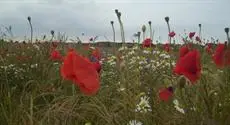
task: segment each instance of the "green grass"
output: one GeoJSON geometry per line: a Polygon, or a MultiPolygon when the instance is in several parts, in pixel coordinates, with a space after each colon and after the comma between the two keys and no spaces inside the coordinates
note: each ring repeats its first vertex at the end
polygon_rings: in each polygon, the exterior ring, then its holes
{"type": "MultiPolygon", "coordinates": [[[[211,58],[211,56],[205,53],[201,47],[197,46],[200,50],[202,55],[202,75],[200,80],[194,85],[192,85],[182,77],[173,75],[169,62],[176,62],[177,57],[178,47],[172,52],[170,58],[161,57],[162,54],[169,55],[158,48],[159,54],[144,54],[142,49],[133,49],[133,48],[122,50],[125,62],[119,62],[116,58],[112,59],[114,53],[107,48],[102,48],[106,53],[101,74],[101,86],[99,92],[93,96],[85,96],[80,92],[78,87],[74,85],[70,81],[62,80],[59,69],[62,62],[56,62],[49,60],[49,56],[50,44],[47,43],[37,44],[40,49],[38,50],[31,44],[18,44],[1,42],[0,57],[0,125],[84,125],[89,122],[93,125],[126,125],[131,120],[136,120],[141,122],[145,125],[229,125],[230,121],[230,72],[229,68],[221,69],[217,69],[211,58]],[[159,100],[158,95],[159,88],[170,86],[176,87],[172,99],[168,102],[163,102],[159,100]],[[149,104],[152,111],[142,112],[134,112],[140,100],[144,96],[149,97],[149,104]],[[184,114],[176,110],[173,102],[174,98],[178,100],[180,108],[184,110],[184,114]],[[27,59],[21,60],[16,59],[18,55],[32,57],[27,59]],[[143,62],[148,58],[153,61],[148,68],[148,63],[143,62]]],[[[65,44],[60,44],[58,48],[64,56],[67,50],[65,44]]],[[[85,53],[80,45],[71,45],[82,53],[85,53]]],[[[150,53],[150,50],[145,51],[150,53]]]]}

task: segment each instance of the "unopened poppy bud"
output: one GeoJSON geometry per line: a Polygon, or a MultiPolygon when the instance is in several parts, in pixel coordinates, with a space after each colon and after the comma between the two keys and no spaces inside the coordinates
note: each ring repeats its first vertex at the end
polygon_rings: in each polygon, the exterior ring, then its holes
{"type": "Polygon", "coordinates": [[[179,85],[179,89],[180,87],[181,89],[185,87],[186,81],[187,80],[183,77],[182,76],[179,80],[178,85],[179,85]]]}
{"type": "Polygon", "coordinates": [[[227,34],[229,33],[229,28],[226,28],[224,29],[227,34]]]}
{"type": "Polygon", "coordinates": [[[174,88],[171,86],[167,88],[169,92],[170,91],[172,94],[174,92],[174,88]]]}
{"type": "Polygon", "coordinates": [[[144,24],[142,27],[142,32],[145,32],[146,30],[146,26],[144,24]]]}
{"type": "Polygon", "coordinates": [[[114,21],[110,21],[111,25],[115,24],[114,23],[114,21]]]}
{"type": "Polygon", "coordinates": [[[31,17],[29,15],[27,18],[29,22],[31,21],[31,17]]]}
{"type": "Polygon", "coordinates": [[[118,9],[115,9],[115,13],[118,14],[119,13],[118,9]]]}
{"type": "Polygon", "coordinates": [[[118,12],[117,15],[119,19],[121,16],[121,12],[118,12]]]}
{"type": "Polygon", "coordinates": [[[169,17],[167,17],[169,16],[165,17],[165,20],[168,24],[169,20],[169,17]]]}
{"type": "Polygon", "coordinates": [[[142,35],[141,34],[141,32],[137,32],[138,36],[142,35]]]}
{"type": "Polygon", "coordinates": [[[148,21],[148,24],[151,25],[151,21],[148,21]]]}
{"type": "Polygon", "coordinates": [[[51,35],[54,36],[54,30],[51,30],[51,35]]]}
{"type": "Polygon", "coordinates": [[[203,25],[199,24],[197,25],[200,27],[203,25]]]}

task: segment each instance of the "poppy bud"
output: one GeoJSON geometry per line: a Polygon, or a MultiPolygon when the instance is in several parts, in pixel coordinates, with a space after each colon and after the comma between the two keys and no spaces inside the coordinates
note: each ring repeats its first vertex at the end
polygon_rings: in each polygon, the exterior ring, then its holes
{"type": "Polygon", "coordinates": [[[181,88],[181,89],[185,87],[186,81],[187,80],[183,77],[181,77],[178,82],[179,88],[181,88]]]}
{"type": "Polygon", "coordinates": [[[110,21],[111,25],[115,24],[114,23],[114,21],[110,21]]]}
{"type": "Polygon", "coordinates": [[[29,22],[31,21],[31,17],[29,15],[27,18],[29,22]]]}
{"type": "Polygon", "coordinates": [[[169,92],[170,91],[172,94],[174,92],[174,88],[171,86],[167,88],[169,92]]]}
{"type": "Polygon", "coordinates": [[[141,34],[141,32],[137,32],[138,36],[142,35],[141,34]]]}
{"type": "Polygon", "coordinates": [[[199,27],[201,27],[201,24],[198,24],[199,27]]]}
{"type": "Polygon", "coordinates": [[[226,28],[224,29],[227,34],[229,33],[229,28],[226,28]]]}
{"type": "Polygon", "coordinates": [[[151,21],[148,21],[148,24],[151,25],[151,21]]]}
{"type": "Polygon", "coordinates": [[[168,24],[169,20],[169,17],[167,17],[169,16],[165,17],[165,20],[168,24]]]}
{"type": "Polygon", "coordinates": [[[120,20],[121,14],[121,12],[118,12],[117,15],[120,20]]]}
{"type": "Polygon", "coordinates": [[[118,14],[119,13],[118,9],[115,9],[115,13],[118,14]]]}
{"type": "Polygon", "coordinates": [[[51,30],[51,35],[54,36],[54,30],[51,30]]]}
{"type": "Polygon", "coordinates": [[[146,30],[146,26],[144,24],[142,27],[142,32],[145,32],[146,30]]]}

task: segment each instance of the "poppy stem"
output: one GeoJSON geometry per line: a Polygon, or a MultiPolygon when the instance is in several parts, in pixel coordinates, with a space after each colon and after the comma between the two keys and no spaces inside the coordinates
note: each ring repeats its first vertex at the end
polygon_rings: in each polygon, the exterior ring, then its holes
{"type": "Polygon", "coordinates": [[[115,33],[114,22],[112,20],[111,23],[113,34],[113,41],[115,44],[115,33]]]}
{"type": "Polygon", "coordinates": [[[33,125],[33,96],[31,94],[30,99],[30,125],[33,125]]]}
{"type": "Polygon", "coordinates": [[[76,93],[75,88],[75,87],[72,83],[72,94],[74,97],[76,93]]]}
{"type": "MultiPolygon", "coordinates": [[[[170,34],[171,31],[169,23],[167,22],[168,31],[170,34]]],[[[168,38],[170,44],[171,46],[171,37],[169,35],[168,38]]]]}
{"type": "Polygon", "coordinates": [[[121,20],[121,12],[119,12],[116,8],[115,12],[118,18],[118,22],[119,20],[121,34],[122,43],[123,47],[125,43],[125,36],[123,24],[121,20]]]}
{"type": "Polygon", "coordinates": [[[143,37],[143,42],[145,39],[146,27],[144,24],[142,27],[143,37]]]}
{"type": "Polygon", "coordinates": [[[138,48],[140,44],[140,38],[141,32],[139,32],[137,33],[138,37],[138,48]]]}
{"type": "Polygon", "coordinates": [[[145,39],[145,32],[143,32],[143,42],[145,39]]]}
{"type": "MultiPolygon", "coordinates": [[[[168,35],[169,47],[171,44],[171,37],[169,35],[171,31],[169,23],[169,17],[165,17],[165,20],[167,24],[168,30],[168,35]]],[[[172,62],[172,58],[170,58],[169,62],[170,60],[170,68],[172,72],[173,67],[172,62]]],[[[170,55],[171,55],[171,54],[170,53],[170,55]]]]}
{"type": "Polygon", "coordinates": [[[150,37],[153,42],[153,34],[152,27],[151,23],[152,25],[151,21],[148,22],[150,31],[150,37]]]}
{"type": "Polygon", "coordinates": [[[203,92],[203,96],[204,102],[207,107],[208,115],[211,120],[212,118],[212,108],[209,103],[211,101],[207,100],[209,99],[208,92],[208,88],[206,82],[205,81],[201,83],[204,83],[202,85],[204,94],[203,92]]]}
{"type": "Polygon", "coordinates": [[[124,46],[125,42],[125,37],[123,24],[120,19],[120,24],[122,37],[122,43],[124,46]]]}
{"type": "Polygon", "coordinates": [[[31,17],[30,16],[27,18],[29,23],[31,32],[30,41],[32,44],[33,34],[33,29],[31,21],[31,17]]]}
{"type": "Polygon", "coordinates": [[[224,30],[226,34],[227,38],[227,44],[229,48],[230,45],[230,41],[229,32],[229,28],[227,26],[224,30]]]}
{"type": "Polygon", "coordinates": [[[113,38],[114,46],[113,44],[114,52],[115,53],[116,44],[115,43],[115,34],[114,21],[109,22],[111,23],[113,34],[113,38]]]}
{"type": "Polygon", "coordinates": [[[202,39],[201,36],[201,29],[202,25],[201,24],[197,25],[199,26],[199,35],[200,39],[202,39]]]}
{"type": "Polygon", "coordinates": [[[51,32],[51,40],[49,41],[53,41],[54,37],[54,30],[51,30],[50,34],[51,32]]]}

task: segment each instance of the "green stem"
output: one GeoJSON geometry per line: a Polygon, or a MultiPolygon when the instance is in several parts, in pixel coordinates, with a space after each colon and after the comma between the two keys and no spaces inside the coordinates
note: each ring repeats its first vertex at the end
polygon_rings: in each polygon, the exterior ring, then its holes
{"type": "Polygon", "coordinates": [[[75,89],[75,85],[72,85],[72,95],[74,96],[76,93],[75,89]]]}
{"type": "Polygon", "coordinates": [[[150,37],[153,42],[153,35],[152,28],[151,24],[149,25],[150,29],[150,37]]]}
{"type": "Polygon", "coordinates": [[[114,49],[114,54],[115,52],[116,44],[115,43],[116,39],[115,41],[115,29],[113,23],[112,25],[113,37],[114,47],[113,45],[114,49]]]}
{"type": "Polygon", "coordinates": [[[31,94],[30,99],[30,125],[33,125],[33,96],[31,94]]]}
{"type": "MultiPolygon", "coordinates": [[[[169,34],[171,31],[169,23],[167,23],[168,31],[169,34]]],[[[169,35],[168,38],[170,44],[171,46],[171,37],[169,35]]]]}
{"type": "Polygon", "coordinates": [[[33,23],[29,22],[31,31],[31,42],[32,44],[33,34],[33,29],[32,24],[33,23]]]}
{"type": "Polygon", "coordinates": [[[121,33],[122,43],[123,47],[125,43],[125,37],[123,24],[120,18],[119,20],[121,33]]]}

